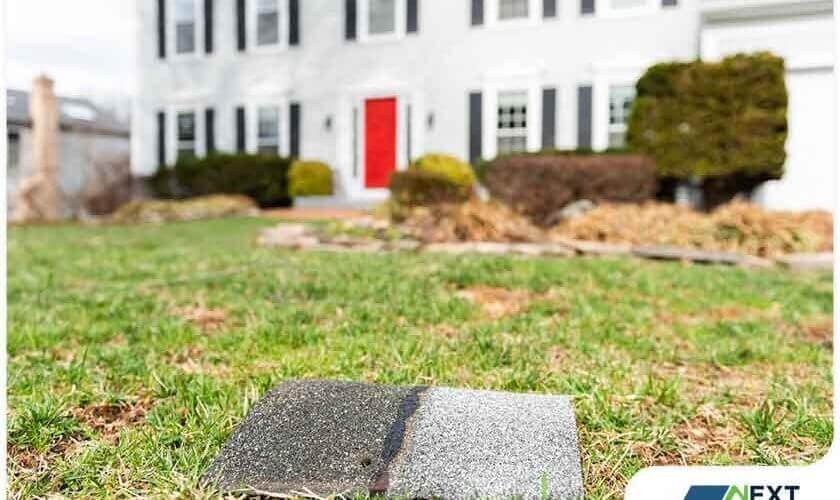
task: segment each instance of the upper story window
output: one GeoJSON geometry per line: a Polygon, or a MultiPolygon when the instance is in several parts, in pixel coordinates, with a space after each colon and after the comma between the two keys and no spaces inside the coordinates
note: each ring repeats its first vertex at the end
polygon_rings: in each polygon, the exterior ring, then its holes
{"type": "Polygon", "coordinates": [[[498,15],[499,20],[522,19],[527,19],[529,16],[529,6],[530,0],[499,0],[498,15]]]}
{"type": "Polygon", "coordinates": [[[656,12],[661,5],[667,5],[663,0],[598,0],[598,14],[609,17],[616,17],[633,16],[646,13],[648,14],[656,12]]]}
{"type": "Polygon", "coordinates": [[[175,50],[177,54],[190,54],[196,52],[196,5],[195,0],[175,0],[174,18],[175,26],[175,50]]]}
{"type": "Polygon", "coordinates": [[[497,154],[503,154],[527,151],[528,135],[528,91],[503,91],[498,94],[497,117],[497,154]]]}
{"type": "Polygon", "coordinates": [[[257,45],[261,46],[274,45],[280,43],[280,21],[279,0],[258,0],[256,9],[257,45]]]}
{"type": "Polygon", "coordinates": [[[192,157],[196,156],[196,114],[193,112],[183,112],[177,114],[177,158],[192,157]]]}
{"type": "Polygon", "coordinates": [[[615,85],[610,87],[609,102],[609,148],[625,148],[626,142],[627,124],[629,120],[633,102],[636,96],[636,91],[634,86],[630,85],[615,85]]]}
{"type": "Polygon", "coordinates": [[[373,35],[395,34],[397,23],[396,19],[397,13],[396,0],[369,0],[368,15],[368,34],[373,35]]]}
{"type": "Polygon", "coordinates": [[[648,2],[648,0],[609,0],[609,7],[614,10],[627,9],[637,8],[644,7],[648,2]]]}
{"type": "Polygon", "coordinates": [[[258,107],[257,146],[258,152],[262,154],[279,154],[279,108],[274,106],[258,107]]]}

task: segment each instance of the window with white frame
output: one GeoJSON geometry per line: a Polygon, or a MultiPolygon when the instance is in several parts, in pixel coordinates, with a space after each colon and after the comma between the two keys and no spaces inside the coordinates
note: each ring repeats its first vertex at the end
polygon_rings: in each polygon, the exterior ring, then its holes
{"type": "Polygon", "coordinates": [[[277,45],[280,41],[280,19],[279,0],[257,0],[256,13],[256,38],[258,46],[262,46],[277,45]]]}
{"type": "Polygon", "coordinates": [[[182,112],[177,114],[177,121],[176,125],[177,129],[177,156],[179,159],[193,157],[196,155],[196,114],[193,112],[182,112]]]}
{"type": "Polygon", "coordinates": [[[527,151],[528,131],[528,92],[524,91],[506,91],[498,93],[497,118],[497,154],[503,154],[527,151]]]}
{"type": "Polygon", "coordinates": [[[371,35],[379,35],[392,34],[396,32],[397,24],[396,15],[397,17],[397,0],[369,0],[368,7],[368,33],[371,35]]]}
{"type": "Polygon", "coordinates": [[[271,106],[258,107],[257,146],[258,152],[262,154],[279,154],[279,108],[271,106]]]}
{"type": "Polygon", "coordinates": [[[618,11],[626,9],[635,9],[645,7],[649,2],[649,0],[608,0],[609,4],[608,5],[610,10],[614,10],[618,11]]]}
{"type": "Polygon", "coordinates": [[[178,54],[187,54],[194,53],[196,49],[196,7],[195,0],[175,0],[174,18],[175,26],[175,52],[178,54]]]}
{"type": "Polygon", "coordinates": [[[632,85],[614,85],[610,87],[609,100],[609,147],[614,148],[623,148],[626,144],[627,124],[629,120],[633,102],[636,96],[636,88],[632,85]]]}
{"type": "Polygon", "coordinates": [[[498,16],[499,20],[526,19],[529,17],[529,6],[530,0],[498,0],[499,3],[498,8],[498,16]]]}

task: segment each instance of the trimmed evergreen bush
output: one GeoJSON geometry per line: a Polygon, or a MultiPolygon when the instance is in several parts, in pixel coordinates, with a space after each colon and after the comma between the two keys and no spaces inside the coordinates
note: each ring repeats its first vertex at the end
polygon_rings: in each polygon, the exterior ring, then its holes
{"type": "Polygon", "coordinates": [[[459,185],[440,175],[416,169],[392,173],[390,181],[391,200],[400,206],[424,206],[445,203],[457,203],[465,201],[471,196],[472,186],[459,185]]]}
{"type": "Polygon", "coordinates": [[[317,196],[328,196],[333,194],[333,173],[329,166],[322,162],[308,161],[302,161],[298,160],[293,163],[288,173],[289,196],[294,197],[317,196]]]}
{"type": "Polygon", "coordinates": [[[173,167],[161,167],[150,181],[150,185],[159,197],[166,198],[180,198],[202,196],[216,194],[240,194],[252,198],[262,207],[289,206],[291,202],[287,187],[287,173],[291,164],[291,159],[272,155],[230,154],[219,153],[200,158],[192,157],[179,159],[173,167]]]}
{"type": "Polygon", "coordinates": [[[635,151],[649,155],[655,159],[659,176],[664,180],[702,179],[717,200],[711,200],[713,205],[740,191],[748,191],[766,180],[782,178],[786,158],[785,145],[787,137],[787,94],[783,59],[765,52],[749,55],[735,55],[718,63],[686,62],[659,64],[649,68],[637,84],[637,95],[628,127],[628,144],[635,151]]]}
{"type": "Polygon", "coordinates": [[[595,202],[642,202],[653,198],[657,189],[655,166],[652,160],[642,155],[628,154],[586,154],[564,151],[547,151],[541,153],[504,156],[490,162],[486,169],[485,185],[493,197],[512,207],[539,225],[547,226],[555,222],[557,212],[572,202],[585,199],[595,202]]]}
{"type": "Polygon", "coordinates": [[[444,154],[427,154],[414,161],[410,168],[414,169],[438,176],[446,179],[452,183],[459,186],[470,187],[474,185],[476,181],[476,177],[475,173],[470,165],[453,156],[444,154]]]}

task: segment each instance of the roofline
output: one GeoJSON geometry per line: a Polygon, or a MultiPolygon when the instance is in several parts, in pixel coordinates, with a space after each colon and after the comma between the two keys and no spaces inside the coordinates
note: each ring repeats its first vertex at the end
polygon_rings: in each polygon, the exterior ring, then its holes
{"type": "Polygon", "coordinates": [[[754,0],[750,2],[746,1],[716,0],[705,0],[700,7],[703,23],[714,23],[763,19],[799,17],[804,16],[833,15],[833,0],[754,0]]]}
{"type": "MultiPolygon", "coordinates": [[[[59,130],[62,132],[73,132],[85,134],[130,138],[130,130],[126,129],[117,129],[77,124],[59,124],[59,130]]],[[[26,128],[32,128],[32,120],[23,120],[9,119],[6,124],[26,128]]]]}

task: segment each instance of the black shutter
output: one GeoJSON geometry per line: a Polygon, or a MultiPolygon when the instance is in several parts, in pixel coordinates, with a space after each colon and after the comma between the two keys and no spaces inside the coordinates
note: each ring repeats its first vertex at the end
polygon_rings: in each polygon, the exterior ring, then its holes
{"type": "Polygon", "coordinates": [[[406,107],[406,164],[409,165],[412,163],[413,157],[413,128],[412,130],[413,112],[412,105],[408,104],[406,107]]]}
{"type": "Polygon", "coordinates": [[[243,154],[246,150],[246,113],[244,107],[236,107],[236,151],[243,154]]]}
{"type": "Polygon", "coordinates": [[[205,131],[206,149],[207,155],[216,152],[215,135],[215,112],[213,108],[207,108],[205,111],[205,131]]]}
{"type": "Polygon", "coordinates": [[[469,159],[471,164],[475,165],[481,160],[482,156],[483,121],[482,92],[474,92],[469,94],[469,159]]]}
{"type": "Polygon", "coordinates": [[[582,15],[590,15],[595,13],[595,0],[581,0],[580,11],[582,15]]]}
{"type": "Polygon", "coordinates": [[[474,26],[478,26],[484,24],[484,0],[472,0],[471,7],[471,24],[474,26]]]}
{"type": "Polygon", "coordinates": [[[355,40],[357,37],[357,0],[345,0],[345,40],[355,40]]]}
{"type": "Polygon", "coordinates": [[[166,153],[166,116],[164,112],[157,112],[157,148],[158,166],[163,166],[167,164],[166,153]]]}
{"type": "Polygon", "coordinates": [[[236,18],[237,40],[237,47],[239,51],[245,51],[247,46],[246,31],[246,4],[245,0],[236,0],[236,18]]]}
{"type": "Polygon", "coordinates": [[[550,88],[543,89],[542,104],[542,149],[555,149],[556,124],[556,89],[550,88]]]}
{"type": "Polygon", "coordinates": [[[299,0],[289,0],[289,46],[297,46],[300,42],[300,35],[299,18],[300,4],[299,0]]]}
{"type": "Polygon", "coordinates": [[[300,148],[301,136],[300,132],[301,120],[301,103],[295,102],[290,104],[289,114],[290,126],[290,141],[289,143],[290,147],[289,151],[292,158],[299,158],[300,154],[300,148]]]}
{"type": "Polygon", "coordinates": [[[557,0],[543,0],[543,17],[547,18],[551,18],[556,17],[557,13],[557,0]]]}
{"type": "Polygon", "coordinates": [[[592,149],[592,94],[593,90],[592,86],[580,86],[578,89],[578,135],[577,147],[580,149],[592,149]]]}
{"type": "Polygon", "coordinates": [[[214,4],[213,0],[204,0],[204,29],[205,53],[209,54],[213,52],[214,34],[214,4]]]}
{"type": "Polygon", "coordinates": [[[678,5],[678,0],[662,0],[662,6],[665,7],[674,7],[678,5]]]}
{"type": "Polygon", "coordinates": [[[157,25],[158,47],[158,56],[161,60],[166,58],[166,48],[167,44],[166,37],[166,0],[158,0],[157,5],[157,25]]]}
{"type": "Polygon", "coordinates": [[[407,22],[406,29],[407,33],[417,33],[419,26],[419,0],[407,0],[407,22]]]}

